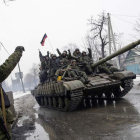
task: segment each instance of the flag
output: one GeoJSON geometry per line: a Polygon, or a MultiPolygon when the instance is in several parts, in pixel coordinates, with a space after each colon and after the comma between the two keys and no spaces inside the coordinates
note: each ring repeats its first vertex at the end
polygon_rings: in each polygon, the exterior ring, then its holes
{"type": "Polygon", "coordinates": [[[45,41],[47,37],[46,32],[43,37],[41,42],[40,42],[43,47],[45,42],[45,41]]]}

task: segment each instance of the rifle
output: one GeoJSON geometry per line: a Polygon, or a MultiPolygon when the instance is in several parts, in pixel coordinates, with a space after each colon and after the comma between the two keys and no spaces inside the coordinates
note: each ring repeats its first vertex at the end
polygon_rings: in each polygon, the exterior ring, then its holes
{"type": "Polygon", "coordinates": [[[7,140],[11,140],[11,138],[7,129],[5,125],[5,124],[4,120],[0,117],[0,128],[5,135],[7,139],[7,140]]]}
{"type": "Polygon", "coordinates": [[[5,125],[6,125],[6,119],[5,108],[5,104],[3,94],[2,88],[0,83],[0,95],[1,97],[2,109],[4,121],[0,116],[0,127],[3,133],[4,133],[8,140],[12,139],[11,138],[7,129],[5,125]]]}

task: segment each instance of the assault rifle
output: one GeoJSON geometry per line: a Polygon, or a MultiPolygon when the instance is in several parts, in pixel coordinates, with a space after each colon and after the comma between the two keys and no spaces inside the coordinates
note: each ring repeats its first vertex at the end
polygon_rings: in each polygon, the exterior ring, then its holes
{"type": "Polygon", "coordinates": [[[5,135],[7,139],[7,140],[11,140],[11,138],[7,129],[5,125],[4,121],[0,116],[0,128],[5,135]]]}

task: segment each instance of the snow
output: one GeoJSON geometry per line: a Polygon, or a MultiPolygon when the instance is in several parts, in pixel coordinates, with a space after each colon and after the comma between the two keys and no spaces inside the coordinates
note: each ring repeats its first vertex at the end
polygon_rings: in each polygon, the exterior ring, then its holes
{"type": "Polygon", "coordinates": [[[140,75],[136,75],[136,79],[132,80],[135,82],[140,82],[140,75]]]}
{"type": "Polygon", "coordinates": [[[26,91],[26,93],[24,93],[20,91],[21,92],[14,92],[13,94],[13,98],[16,99],[26,95],[31,94],[31,92],[30,91],[26,91]]]}

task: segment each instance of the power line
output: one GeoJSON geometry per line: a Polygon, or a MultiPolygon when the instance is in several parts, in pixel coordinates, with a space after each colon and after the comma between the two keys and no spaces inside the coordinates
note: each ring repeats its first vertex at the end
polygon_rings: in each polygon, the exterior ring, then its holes
{"type": "Polygon", "coordinates": [[[113,15],[119,16],[130,17],[140,17],[140,16],[137,16],[125,15],[114,14],[110,14],[113,15]]]}
{"type": "Polygon", "coordinates": [[[0,42],[3,47],[8,54],[9,56],[10,54],[9,53],[2,43],[0,42]]]}
{"type": "Polygon", "coordinates": [[[111,15],[117,18],[130,24],[135,25],[135,24],[125,20],[114,15],[111,15]]]}

